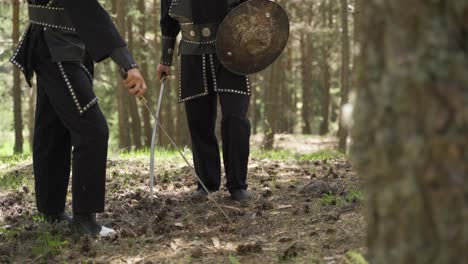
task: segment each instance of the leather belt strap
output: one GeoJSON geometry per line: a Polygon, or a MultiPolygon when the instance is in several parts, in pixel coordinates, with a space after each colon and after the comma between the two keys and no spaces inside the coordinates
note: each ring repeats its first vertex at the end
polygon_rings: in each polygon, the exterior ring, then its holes
{"type": "Polygon", "coordinates": [[[73,24],[63,8],[37,5],[29,5],[28,7],[30,23],[52,28],[60,29],[65,30],[75,31],[73,24]]]}
{"type": "Polygon", "coordinates": [[[198,44],[207,44],[216,42],[216,37],[217,31],[220,25],[216,23],[211,24],[181,24],[182,38],[186,42],[198,44]]]}

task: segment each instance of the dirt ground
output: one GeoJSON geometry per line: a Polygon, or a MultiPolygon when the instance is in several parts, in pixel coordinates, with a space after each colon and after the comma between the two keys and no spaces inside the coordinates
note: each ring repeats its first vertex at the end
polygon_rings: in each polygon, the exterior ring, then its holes
{"type": "Polygon", "coordinates": [[[0,188],[0,263],[255,263],[353,263],[353,253],[364,253],[365,227],[360,180],[350,165],[342,156],[329,153],[305,156],[297,155],[288,158],[254,153],[249,166],[250,187],[256,197],[248,203],[242,204],[231,201],[225,189],[212,196],[227,214],[232,224],[210,200],[192,201],[188,196],[195,188],[195,181],[189,168],[176,157],[160,157],[157,169],[156,196],[152,202],[148,196],[148,168],[146,158],[114,155],[108,162],[107,197],[107,208],[105,213],[98,215],[101,222],[116,229],[119,235],[104,239],[74,236],[65,224],[55,225],[45,224],[35,209],[32,182],[32,168],[30,159],[2,168],[4,175],[3,185],[7,184],[6,177],[12,178],[8,188],[0,188]],[[15,177],[22,180],[15,183],[15,177]]]}

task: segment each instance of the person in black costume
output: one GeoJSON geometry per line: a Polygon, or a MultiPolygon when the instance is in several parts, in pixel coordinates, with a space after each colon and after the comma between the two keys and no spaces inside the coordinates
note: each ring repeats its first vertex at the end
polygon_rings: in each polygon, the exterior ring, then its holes
{"type": "Polygon", "coordinates": [[[109,130],[93,90],[94,62],[100,62],[110,56],[129,77],[123,82],[131,94],[143,95],[147,88],[145,82],[125,44],[108,14],[96,0],[29,0],[28,4],[30,24],[23,35],[17,48],[10,61],[22,70],[29,85],[35,72],[37,76],[37,100],[33,146],[33,161],[37,209],[51,222],[65,220],[70,221],[77,232],[84,234],[106,236],[116,232],[96,222],[96,213],[103,212],[105,201],[105,178],[109,130]],[[70,174],[72,169],[73,220],[65,214],[65,203],[70,174]]]}
{"type": "MultiPolygon", "coordinates": [[[[223,157],[227,181],[226,186],[234,200],[241,201],[248,200],[251,196],[247,189],[247,171],[249,155],[250,123],[247,117],[250,93],[250,88],[248,76],[238,75],[229,71],[221,64],[216,55],[216,33],[220,24],[231,9],[245,1],[237,0],[161,0],[161,7],[162,55],[160,64],[157,69],[158,77],[170,74],[175,44],[177,35],[181,32],[182,38],[179,47],[180,58],[179,69],[179,102],[185,104],[187,118],[193,146],[193,157],[196,173],[211,192],[219,190],[221,183],[221,170],[219,149],[215,132],[215,125],[217,110],[217,101],[219,97],[222,113],[222,122],[221,126],[223,157]]],[[[199,183],[197,191],[192,195],[196,198],[202,197],[207,194],[199,183]]]]}

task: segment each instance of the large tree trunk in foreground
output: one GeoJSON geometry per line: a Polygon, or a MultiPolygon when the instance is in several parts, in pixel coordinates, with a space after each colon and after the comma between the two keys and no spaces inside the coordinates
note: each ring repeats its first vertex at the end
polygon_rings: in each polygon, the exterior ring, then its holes
{"type": "Polygon", "coordinates": [[[369,0],[362,7],[362,53],[359,63],[361,80],[355,107],[352,154],[355,166],[367,180],[369,216],[368,243],[371,263],[388,264],[468,263],[468,109],[468,2],[458,0],[436,1],[414,0],[369,0]]]}
{"type": "MultiPolygon", "coordinates": [[[[23,135],[22,103],[21,93],[20,70],[16,67],[14,67],[13,80],[13,106],[14,124],[15,136],[14,153],[23,153],[23,144],[24,140],[23,135]]],[[[19,40],[19,16],[20,12],[19,10],[20,0],[12,0],[13,8],[13,28],[12,33],[13,45],[15,49],[18,44],[19,40]]]]}

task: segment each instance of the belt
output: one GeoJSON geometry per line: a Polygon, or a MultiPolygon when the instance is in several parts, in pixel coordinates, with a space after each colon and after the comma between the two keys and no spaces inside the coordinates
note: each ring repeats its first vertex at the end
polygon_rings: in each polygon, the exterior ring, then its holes
{"type": "Polygon", "coordinates": [[[31,5],[31,3],[28,7],[30,23],[35,24],[46,27],[58,29],[71,31],[75,31],[74,26],[69,17],[65,12],[64,8],[57,7],[53,7],[37,5],[31,5]]]}
{"type": "Polygon", "coordinates": [[[189,43],[196,44],[213,44],[216,40],[216,34],[219,27],[219,23],[203,24],[185,24],[181,23],[182,40],[189,43]]]}

